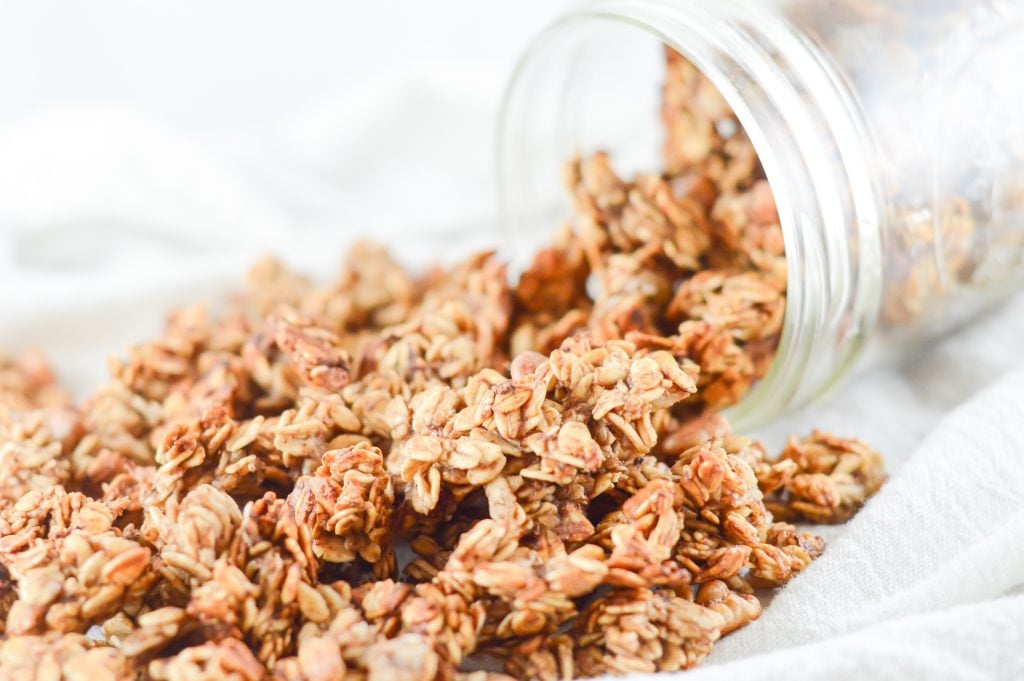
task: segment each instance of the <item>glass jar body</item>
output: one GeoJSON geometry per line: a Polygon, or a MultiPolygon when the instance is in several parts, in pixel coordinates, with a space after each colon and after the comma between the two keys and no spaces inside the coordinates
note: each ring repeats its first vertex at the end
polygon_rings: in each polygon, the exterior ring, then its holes
{"type": "Polygon", "coordinates": [[[557,167],[571,155],[605,149],[627,170],[657,169],[659,42],[679,51],[707,77],[732,108],[759,156],[778,208],[788,267],[787,309],[782,336],[770,371],[731,413],[742,426],[756,425],[826,394],[869,349],[872,356],[897,354],[966,320],[1020,285],[1024,272],[1024,87],[1019,69],[1024,65],[1024,26],[1019,3],[969,0],[794,0],[700,3],[690,0],[605,0],[581,6],[539,37],[523,59],[508,89],[499,142],[499,173],[507,231],[522,246],[535,244],[565,209],[557,195],[557,167]]]}

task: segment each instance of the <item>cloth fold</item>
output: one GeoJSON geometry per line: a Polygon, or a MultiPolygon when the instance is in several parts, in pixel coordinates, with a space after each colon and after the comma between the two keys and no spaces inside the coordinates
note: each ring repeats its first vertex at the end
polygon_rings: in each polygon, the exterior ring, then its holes
{"type": "Polygon", "coordinates": [[[944,670],[942,678],[1021,678],[1024,662],[1018,648],[1024,641],[1024,599],[1004,596],[1024,587],[1024,455],[1024,369],[1017,370],[949,414],[816,562],[777,595],[760,620],[724,639],[715,649],[711,661],[720,663],[758,655],[771,664],[753,666],[751,678],[773,678],[777,658],[797,659],[818,648],[824,659],[858,656],[859,666],[831,660],[830,678],[883,678],[908,670],[944,670]],[[903,657],[894,641],[911,640],[903,657]],[[963,638],[974,638],[977,649],[964,647],[963,638]]]}
{"type": "MultiPolygon", "coordinates": [[[[748,656],[723,665],[713,664],[675,676],[690,681],[718,681],[807,678],[839,681],[927,679],[931,681],[975,681],[1013,680],[1024,678],[1024,656],[1019,654],[1024,618],[1024,596],[1014,595],[929,613],[884,621],[849,634],[771,653],[748,656]]],[[[666,676],[632,676],[633,681],[659,681],[666,676]]]]}

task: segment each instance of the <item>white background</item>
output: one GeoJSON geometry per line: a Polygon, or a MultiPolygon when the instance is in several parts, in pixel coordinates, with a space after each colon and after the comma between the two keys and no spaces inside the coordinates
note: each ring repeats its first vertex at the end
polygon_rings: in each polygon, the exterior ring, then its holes
{"type": "Polygon", "coordinates": [[[216,2],[190,0],[168,3],[101,0],[87,3],[42,2],[0,4],[0,72],[3,87],[0,102],[0,121],[32,113],[40,108],[76,104],[125,104],[153,111],[189,132],[229,137],[240,134],[268,135],[287,123],[295,112],[333,94],[343,95],[367,80],[439,62],[479,64],[506,73],[531,36],[555,18],[568,3],[563,0],[528,0],[511,3],[488,3],[442,0],[426,3],[409,0],[351,3],[316,1],[293,3],[240,0],[216,2]]]}
{"type": "Polygon", "coordinates": [[[168,306],[224,289],[260,252],[273,251],[296,265],[321,272],[332,269],[350,238],[366,235],[397,244],[402,258],[415,263],[463,254],[475,245],[499,245],[504,238],[495,228],[494,148],[496,119],[504,83],[530,38],[556,18],[567,2],[531,0],[513,3],[391,1],[370,3],[180,2],[2,3],[0,16],[0,348],[12,349],[37,343],[53,354],[63,375],[82,393],[103,377],[103,354],[156,331],[168,306]]]}

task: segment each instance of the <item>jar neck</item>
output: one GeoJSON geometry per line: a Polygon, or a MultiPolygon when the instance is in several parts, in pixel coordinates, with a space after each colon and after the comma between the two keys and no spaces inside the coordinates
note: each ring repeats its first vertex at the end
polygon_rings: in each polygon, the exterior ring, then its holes
{"type": "MultiPolygon", "coordinates": [[[[879,179],[871,171],[872,144],[846,86],[820,50],[781,17],[768,3],[721,0],[715,3],[681,2],[677,0],[600,0],[579,7],[540,36],[519,65],[507,91],[499,142],[499,176],[509,234],[521,234],[526,221],[536,225],[536,198],[525,189],[530,183],[522,156],[531,147],[527,130],[548,126],[556,139],[574,129],[574,102],[565,100],[549,113],[530,108],[538,82],[563,83],[586,77],[586,50],[601,46],[587,45],[587,32],[599,25],[629,26],[662,41],[685,56],[711,81],[732,108],[758,154],[777,204],[788,266],[787,308],[777,355],[768,373],[728,415],[739,428],[757,426],[823,396],[848,372],[876,323],[881,299],[881,222],[885,213],[879,179]]],[[[588,141],[575,139],[577,149],[588,141]]],[[[566,100],[575,92],[566,87],[566,100]]]]}

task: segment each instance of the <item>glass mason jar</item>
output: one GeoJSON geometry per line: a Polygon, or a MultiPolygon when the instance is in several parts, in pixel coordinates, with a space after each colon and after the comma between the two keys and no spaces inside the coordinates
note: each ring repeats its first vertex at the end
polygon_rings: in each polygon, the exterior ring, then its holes
{"type": "Polygon", "coordinates": [[[788,267],[787,307],[782,335],[770,370],[728,415],[740,427],[759,425],[827,394],[856,363],[898,354],[963,322],[1022,285],[1024,268],[1024,3],[1008,0],[597,0],[572,11],[536,39],[520,62],[506,93],[499,138],[499,179],[506,229],[522,255],[544,239],[568,206],[560,196],[559,168],[571,155],[607,150],[621,171],[660,169],[659,83],[664,71],[663,44],[681,53],[720,91],[757,151],[777,205],[788,267]]]}

